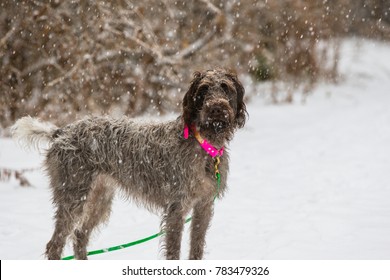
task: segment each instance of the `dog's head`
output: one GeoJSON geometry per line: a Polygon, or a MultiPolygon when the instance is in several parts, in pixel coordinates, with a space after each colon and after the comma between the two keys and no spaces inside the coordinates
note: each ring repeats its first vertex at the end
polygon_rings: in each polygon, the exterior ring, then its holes
{"type": "Polygon", "coordinates": [[[201,133],[206,137],[218,136],[223,138],[230,139],[235,129],[243,127],[245,123],[247,113],[244,101],[244,89],[236,74],[226,70],[218,68],[213,70],[208,70],[204,72],[195,72],[189,89],[185,95],[183,101],[183,116],[185,124],[189,126],[195,125],[199,128],[201,133]]]}

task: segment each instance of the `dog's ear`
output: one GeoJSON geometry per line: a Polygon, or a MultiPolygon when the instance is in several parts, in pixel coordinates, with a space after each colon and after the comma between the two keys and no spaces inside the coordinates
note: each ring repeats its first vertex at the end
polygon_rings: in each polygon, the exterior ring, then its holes
{"type": "Polygon", "coordinates": [[[239,80],[238,79],[237,75],[233,73],[229,73],[228,76],[233,82],[234,85],[237,93],[237,106],[236,121],[236,125],[239,129],[240,128],[244,127],[248,113],[247,114],[246,106],[244,102],[244,98],[245,90],[243,86],[239,80]]]}
{"type": "Polygon", "coordinates": [[[184,123],[189,126],[194,122],[197,116],[197,112],[198,112],[196,104],[195,105],[196,100],[195,95],[198,89],[199,84],[203,77],[203,76],[200,72],[196,71],[193,75],[194,76],[193,80],[192,80],[189,88],[183,99],[183,113],[184,123]]]}

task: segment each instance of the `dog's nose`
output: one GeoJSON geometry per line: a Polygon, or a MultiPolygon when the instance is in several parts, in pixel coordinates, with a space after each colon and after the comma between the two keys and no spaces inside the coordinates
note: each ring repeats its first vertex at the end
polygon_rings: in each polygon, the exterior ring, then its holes
{"type": "Polygon", "coordinates": [[[210,116],[217,117],[221,119],[228,119],[229,104],[227,100],[219,100],[215,102],[206,103],[206,105],[208,108],[208,113],[210,116]]]}
{"type": "Polygon", "coordinates": [[[214,116],[224,115],[222,114],[224,113],[222,108],[218,107],[212,107],[210,110],[210,114],[214,116]]]}
{"type": "Polygon", "coordinates": [[[216,107],[210,108],[209,115],[213,120],[223,122],[229,122],[229,113],[228,109],[224,108],[223,106],[219,107],[220,106],[216,107]]]}

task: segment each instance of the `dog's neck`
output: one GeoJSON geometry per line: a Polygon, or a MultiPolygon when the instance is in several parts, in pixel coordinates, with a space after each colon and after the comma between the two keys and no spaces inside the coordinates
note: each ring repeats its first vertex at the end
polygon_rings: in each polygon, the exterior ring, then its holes
{"type": "Polygon", "coordinates": [[[189,126],[185,125],[184,130],[184,139],[188,139],[190,131],[191,132],[199,144],[204,150],[207,153],[213,158],[217,156],[222,156],[224,151],[224,148],[223,143],[216,143],[219,144],[218,146],[213,143],[209,142],[208,140],[204,138],[196,127],[195,125],[189,126]]]}

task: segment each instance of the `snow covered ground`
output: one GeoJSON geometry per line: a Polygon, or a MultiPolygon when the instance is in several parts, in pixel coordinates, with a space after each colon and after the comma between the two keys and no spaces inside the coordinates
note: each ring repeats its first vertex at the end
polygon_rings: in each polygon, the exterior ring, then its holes
{"type": "MultiPolygon", "coordinates": [[[[230,189],[225,199],[216,202],[215,213],[207,239],[206,259],[390,259],[390,45],[376,42],[350,40],[343,44],[340,66],[344,81],[337,85],[324,84],[317,87],[305,105],[266,105],[261,95],[253,97],[248,107],[250,118],[245,128],[237,133],[230,146],[231,158],[230,189]]],[[[0,182],[0,259],[43,259],[44,246],[51,236],[53,227],[52,218],[53,213],[47,179],[41,171],[37,170],[26,175],[35,187],[21,188],[14,179],[8,182],[0,182]]],[[[159,218],[117,197],[110,223],[94,236],[88,249],[98,249],[129,242],[158,232],[159,218]]],[[[23,151],[9,139],[0,139],[0,167],[19,168],[38,167],[43,158],[37,153],[23,151]]],[[[155,240],[124,250],[89,257],[93,259],[158,259],[163,257],[159,251],[159,240],[155,240]]],[[[188,255],[188,225],[183,240],[183,259],[188,255]]],[[[65,255],[72,254],[70,246],[66,250],[65,255]]]]}

